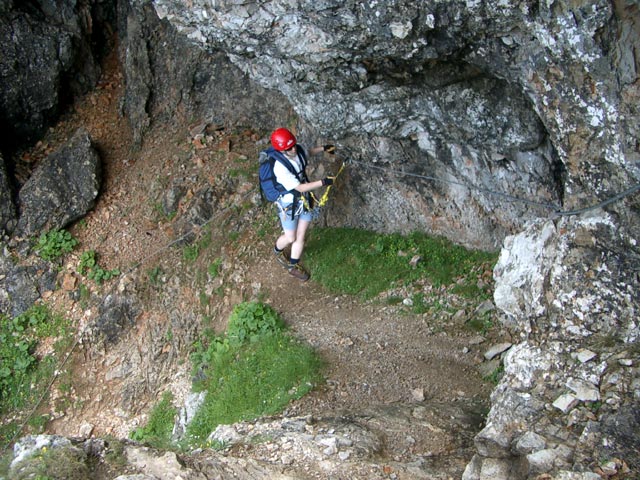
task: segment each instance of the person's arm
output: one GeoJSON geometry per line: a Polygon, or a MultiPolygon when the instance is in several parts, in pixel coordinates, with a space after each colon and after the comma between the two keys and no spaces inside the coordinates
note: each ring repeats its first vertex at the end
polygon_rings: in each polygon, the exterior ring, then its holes
{"type": "Polygon", "coordinates": [[[313,147],[309,149],[309,154],[314,155],[321,154],[319,153],[326,152],[330,154],[334,154],[335,152],[335,146],[330,144],[326,145],[313,147]]]}
{"type": "Polygon", "coordinates": [[[304,193],[321,187],[325,185],[330,185],[333,182],[330,178],[329,180],[331,183],[326,183],[327,179],[321,180],[305,183],[301,183],[294,189],[299,192],[304,193]]]}

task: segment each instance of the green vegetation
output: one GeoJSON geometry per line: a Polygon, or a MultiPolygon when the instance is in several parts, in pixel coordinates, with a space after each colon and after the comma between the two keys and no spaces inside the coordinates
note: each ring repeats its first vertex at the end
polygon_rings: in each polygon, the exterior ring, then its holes
{"type": "MultiPolygon", "coordinates": [[[[56,356],[62,352],[66,346],[65,342],[70,340],[69,322],[61,316],[52,314],[46,306],[37,305],[15,318],[0,316],[0,414],[6,415],[28,407],[42,394],[42,390],[53,374],[57,362],[56,356]],[[56,339],[51,353],[40,358],[35,355],[35,350],[39,343],[50,338],[56,339]]],[[[4,441],[12,436],[15,429],[15,424],[6,424],[0,433],[0,440],[4,441]]]]}
{"type": "Polygon", "coordinates": [[[53,230],[41,234],[35,247],[40,257],[46,260],[54,260],[71,251],[78,245],[78,241],[67,231],[63,229],[53,230]]]}
{"type": "Polygon", "coordinates": [[[200,379],[195,386],[197,390],[206,392],[205,400],[188,428],[189,442],[202,445],[217,425],[231,423],[276,413],[284,408],[290,400],[299,398],[309,392],[320,379],[320,361],[311,348],[299,342],[285,331],[284,322],[271,307],[257,302],[250,302],[237,305],[231,314],[227,335],[223,336],[207,335],[197,344],[192,357],[195,373],[200,379]]]}
{"type": "Polygon", "coordinates": [[[106,270],[98,264],[98,256],[95,250],[87,250],[81,256],[78,271],[81,275],[85,275],[100,285],[103,281],[107,281],[116,276],[120,275],[120,271],[118,269],[106,270]]]}
{"type": "Polygon", "coordinates": [[[246,302],[238,305],[234,308],[229,321],[227,332],[227,336],[232,344],[241,344],[246,341],[256,342],[267,336],[281,332],[284,328],[284,323],[275,310],[267,305],[256,302],[246,302]]]}
{"type": "Polygon", "coordinates": [[[11,473],[10,478],[14,480],[25,480],[29,479],[40,480],[84,480],[91,477],[89,468],[86,461],[86,454],[80,449],[69,446],[69,447],[50,448],[43,447],[40,452],[30,457],[22,462],[19,469],[11,473]]]}
{"type": "Polygon", "coordinates": [[[490,374],[484,377],[485,380],[493,384],[493,385],[497,385],[504,374],[504,366],[501,364],[493,370],[490,374]]]}
{"type": "Polygon", "coordinates": [[[171,436],[177,411],[173,404],[173,395],[169,392],[165,392],[159,402],[153,407],[148,420],[145,426],[137,428],[131,432],[130,438],[137,441],[147,443],[157,448],[166,448],[170,446],[171,442],[171,436]]]}
{"type": "Polygon", "coordinates": [[[484,335],[492,329],[494,325],[491,316],[486,314],[481,316],[475,317],[465,323],[469,329],[475,331],[484,335]]]}
{"type": "Polygon", "coordinates": [[[212,233],[211,229],[207,229],[202,235],[195,243],[184,246],[182,251],[182,255],[184,260],[190,263],[194,263],[199,257],[201,253],[207,251],[211,247],[212,243],[212,233]]]}
{"type": "Polygon", "coordinates": [[[211,279],[214,279],[218,277],[220,273],[222,262],[222,258],[218,258],[211,262],[208,268],[208,274],[211,279]]]}
{"type": "Polygon", "coordinates": [[[163,272],[160,266],[156,266],[147,270],[147,274],[149,279],[149,282],[154,286],[158,286],[160,282],[160,278],[163,272]]]}
{"type": "Polygon", "coordinates": [[[306,261],[314,274],[314,279],[335,293],[344,293],[358,295],[366,299],[374,297],[394,285],[407,285],[419,279],[427,278],[435,287],[455,284],[455,290],[461,294],[478,294],[479,290],[470,286],[476,283],[478,269],[486,265],[496,263],[496,254],[469,250],[453,244],[446,239],[430,237],[422,233],[415,233],[405,236],[398,234],[376,234],[369,231],[349,228],[316,228],[311,231],[305,255],[306,261]],[[417,256],[422,259],[412,266],[411,259],[417,256]]]}

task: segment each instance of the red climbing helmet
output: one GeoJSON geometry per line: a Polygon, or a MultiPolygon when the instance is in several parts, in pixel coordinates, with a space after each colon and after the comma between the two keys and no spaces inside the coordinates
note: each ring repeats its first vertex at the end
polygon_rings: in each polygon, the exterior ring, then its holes
{"type": "Polygon", "coordinates": [[[296,138],[288,129],[284,128],[277,128],[272,134],[270,139],[273,146],[277,151],[283,151],[287,150],[296,145],[296,138]]]}

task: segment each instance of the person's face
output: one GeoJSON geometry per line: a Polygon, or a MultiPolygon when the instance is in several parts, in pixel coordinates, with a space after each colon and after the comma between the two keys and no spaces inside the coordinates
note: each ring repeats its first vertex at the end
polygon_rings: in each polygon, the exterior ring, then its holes
{"type": "Polygon", "coordinates": [[[297,154],[297,149],[296,145],[294,145],[288,149],[283,151],[286,156],[290,158],[295,158],[297,154]]]}

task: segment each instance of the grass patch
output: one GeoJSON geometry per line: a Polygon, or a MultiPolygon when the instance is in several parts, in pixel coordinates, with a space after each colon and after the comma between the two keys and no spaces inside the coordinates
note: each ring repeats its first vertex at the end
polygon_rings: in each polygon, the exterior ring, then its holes
{"type": "MultiPolygon", "coordinates": [[[[55,315],[44,305],[37,305],[15,318],[0,316],[0,415],[5,416],[28,408],[39,398],[52,376],[58,362],[57,357],[64,350],[70,338],[69,322],[61,316],[55,315]],[[46,339],[55,339],[52,352],[42,357],[37,357],[35,353],[37,346],[46,339]]],[[[9,441],[15,430],[11,424],[6,424],[0,432],[0,440],[4,442],[9,441]]]]}
{"type": "MultiPolygon", "coordinates": [[[[311,233],[305,253],[305,260],[314,273],[314,279],[325,286],[334,293],[343,293],[361,296],[367,300],[394,286],[409,284],[419,279],[427,278],[434,286],[449,285],[457,282],[461,285],[470,285],[479,268],[489,264],[493,265],[497,259],[497,254],[470,250],[454,244],[446,239],[430,237],[418,232],[405,236],[398,234],[377,234],[364,230],[349,228],[315,228],[311,233]],[[409,263],[415,255],[422,257],[415,267],[409,263]]],[[[475,293],[477,289],[458,287],[461,293],[475,293]]]]}
{"type": "Polygon", "coordinates": [[[297,399],[308,393],[321,378],[319,372],[322,363],[312,349],[287,334],[282,320],[272,308],[259,302],[246,302],[236,306],[230,318],[228,331],[225,336],[208,335],[198,343],[192,358],[196,375],[200,379],[194,386],[196,390],[206,392],[205,400],[187,429],[188,442],[195,445],[203,445],[210,434],[219,424],[229,424],[279,412],[293,399],[297,399]]]}
{"type": "Polygon", "coordinates": [[[171,392],[165,392],[158,403],[153,407],[148,420],[145,426],[137,428],[131,432],[130,438],[137,441],[147,443],[157,448],[168,448],[171,444],[171,438],[177,410],[173,405],[173,396],[171,392]]]}

